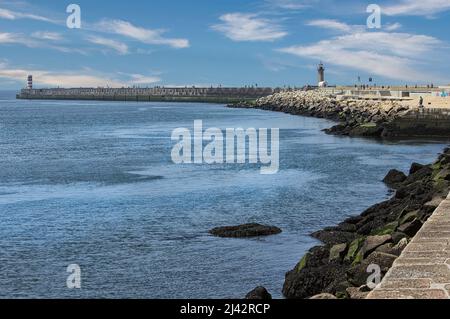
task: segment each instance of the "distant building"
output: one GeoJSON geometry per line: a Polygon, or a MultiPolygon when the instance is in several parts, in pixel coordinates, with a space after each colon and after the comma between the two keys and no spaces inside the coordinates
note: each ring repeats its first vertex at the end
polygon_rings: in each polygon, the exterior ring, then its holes
{"type": "Polygon", "coordinates": [[[32,75],[30,75],[28,76],[27,85],[27,89],[31,90],[32,88],[33,90],[33,79],[32,75]]]}

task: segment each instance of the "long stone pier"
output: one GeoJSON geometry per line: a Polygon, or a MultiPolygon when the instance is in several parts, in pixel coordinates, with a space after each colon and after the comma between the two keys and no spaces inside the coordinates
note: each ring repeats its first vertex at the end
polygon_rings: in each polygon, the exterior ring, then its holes
{"type": "Polygon", "coordinates": [[[233,88],[226,87],[212,88],[189,87],[179,88],[153,87],[155,88],[67,88],[39,89],[23,89],[16,97],[20,99],[41,100],[83,100],[118,101],[150,102],[154,101],[173,102],[197,102],[220,103],[233,103],[253,100],[282,91],[282,89],[276,88],[263,88],[255,87],[233,88]]]}
{"type": "Polygon", "coordinates": [[[401,255],[395,262],[382,281],[380,285],[368,295],[368,299],[450,299],[450,194],[440,205],[405,249],[401,255]]]}

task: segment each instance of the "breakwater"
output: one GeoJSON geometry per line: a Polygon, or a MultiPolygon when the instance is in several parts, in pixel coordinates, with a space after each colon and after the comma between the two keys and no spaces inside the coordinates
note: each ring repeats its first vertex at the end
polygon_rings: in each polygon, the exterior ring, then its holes
{"type": "Polygon", "coordinates": [[[395,195],[387,201],[374,205],[358,216],[351,217],[335,227],[328,227],[311,235],[321,241],[323,245],[312,248],[286,276],[283,292],[287,298],[342,298],[365,299],[371,291],[368,282],[369,275],[368,270],[373,265],[378,265],[382,277],[394,266],[383,289],[378,290],[371,295],[372,298],[384,297],[397,298],[408,295],[406,284],[418,289],[415,293],[409,292],[409,297],[420,297],[420,290],[417,285],[424,284],[422,280],[417,281],[412,274],[426,273],[430,285],[421,297],[433,297],[432,281],[444,277],[439,283],[448,282],[449,275],[445,257],[448,252],[448,204],[440,204],[448,197],[450,176],[450,150],[446,149],[435,163],[428,165],[412,164],[408,177],[400,171],[391,170],[384,180],[395,191],[395,195]],[[433,275],[432,269],[444,269],[433,275]],[[439,255],[436,259],[433,253],[439,255]],[[438,266],[432,264],[440,262],[438,266]],[[402,258],[397,258],[403,253],[402,258]]]}
{"type": "Polygon", "coordinates": [[[331,119],[340,122],[325,132],[336,135],[391,138],[400,137],[450,137],[450,113],[448,109],[420,109],[415,105],[409,105],[399,100],[370,100],[350,99],[331,93],[326,90],[315,90],[311,91],[293,91],[279,92],[253,101],[239,103],[229,106],[234,107],[255,108],[283,112],[296,115],[300,115],[331,119]]]}
{"type": "MultiPolygon", "coordinates": [[[[408,176],[397,170],[390,171],[383,181],[396,193],[392,198],[369,208],[360,215],[348,218],[337,226],[326,228],[311,235],[324,243],[311,249],[286,276],[282,294],[289,298],[349,298],[354,299],[375,298],[399,298],[404,297],[427,298],[448,297],[449,288],[448,243],[448,206],[445,201],[449,193],[450,179],[450,150],[446,149],[433,164],[425,165],[414,163],[411,167],[408,176]],[[377,266],[382,277],[389,273],[382,285],[369,295],[372,287],[368,286],[369,270],[373,265],[377,266]]],[[[446,109],[436,109],[420,108],[393,100],[385,101],[343,99],[326,91],[301,91],[297,92],[283,92],[259,99],[253,103],[243,103],[229,107],[255,108],[332,119],[341,123],[325,131],[330,134],[353,136],[388,137],[450,137],[450,112],[446,109]]]]}
{"type": "Polygon", "coordinates": [[[368,295],[368,299],[450,299],[450,199],[446,198],[440,205],[404,250],[400,257],[394,262],[393,266],[386,275],[381,284],[373,291],[368,295]]]}
{"type": "Polygon", "coordinates": [[[71,88],[67,89],[63,88],[43,89],[23,89],[16,95],[17,99],[43,100],[83,100],[116,101],[155,102],[195,102],[218,103],[232,103],[248,101],[252,101],[265,96],[281,92],[281,89],[275,88],[259,88],[255,87],[241,88],[200,88],[194,87],[174,88],[157,87],[153,88],[71,88]]]}

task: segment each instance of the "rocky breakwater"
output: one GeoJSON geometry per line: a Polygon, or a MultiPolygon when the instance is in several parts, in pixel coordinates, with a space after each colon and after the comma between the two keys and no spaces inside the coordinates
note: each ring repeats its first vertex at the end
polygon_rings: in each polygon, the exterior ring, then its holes
{"type": "Polygon", "coordinates": [[[385,182],[395,190],[395,195],[387,201],[374,205],[358,216],[349,218],[339,225],[316,232],[312,236],[322,241],[323,245],[312,248],[300,261],[295,268],[287,273],[283,290],[284,295],[289,298],[310,298],[318,295],[331,297],[360,299],[365,298],[370,290],[367,286],[367,280],[370,274],[367,272],[369,265],[375,264],[380,266],[383,277],[411,239],[421,228],[424,223],[449,193],[450,177],[450,149],[446,149],[434,164],[430,165],[412,164],[409,175],[393,170],[385,177],[385,182]]]}
{"type": "Polygon", "coordinates": [[[341,123],[325,131],[330,134],[340,135],[355,136],[388,137],[396,134],[391,131],[390,123],[396,119],[405,115],[410,111],[408,107],[392,101],[343,100],[337,96],[322,90],[314,90],[312,91],[298,91],[282,92],[261,98],[253,102],[246,102],[230,105],[228,107],[245,108],[255,108],[283,112],[296,115],[310,116],[335,120],[341,123]]]}

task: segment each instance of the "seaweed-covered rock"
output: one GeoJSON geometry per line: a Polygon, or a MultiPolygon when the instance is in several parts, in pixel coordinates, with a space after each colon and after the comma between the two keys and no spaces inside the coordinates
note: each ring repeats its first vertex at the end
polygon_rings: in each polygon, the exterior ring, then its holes
{"type": "Polygon", "coordinates": [[[381,270],[383,276],[390,268],[397,257],[397,256],[376,251],[371,254],[359,264],[352,266],[347,272],[347,277],[350,283],[354,285],[359,287],[363,285],[367,284],[367,280],[370,275],[367,271],[368,267],[373,264],[380,266],[381,270]]]}

